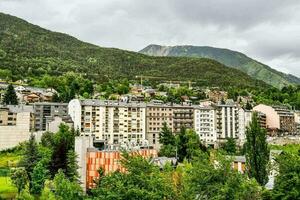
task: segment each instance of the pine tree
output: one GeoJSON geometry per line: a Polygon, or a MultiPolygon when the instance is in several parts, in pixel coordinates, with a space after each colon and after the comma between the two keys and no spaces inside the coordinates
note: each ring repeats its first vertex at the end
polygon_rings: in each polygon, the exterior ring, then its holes
{"type": "Polygon", "coordinates": [[[77,181],[79,177],[78,171],[77,171],[79,167],[77,163],[77,156],[75,152],[73,151],[75,150],[69,150],[67,154],[67,160],[66,177],[71,181],[77,181]]]}
{"type": "Polygon", "coordinates": [[[268,145],[266,139],[266,130],[261,128],[256,112],[253,113],[252,121],[246,131],[246,145],[245,143],[246,151],[247,170],[250,178],[255,178],[259,184],[264,185],[267,183],[268,179],[268,172],[269,150],[268,145]]]}
{"type": "Polygon", "coordinates": [[[30,192],[33,194],[40,195],[44,187],[45,182],[46,180],[49,176],[49,170],[44,166],[42,162],[38,162],[36,166],[35,166],[31,175],[31,187],[32,185],[30,192]]]}
{"type": "Polygon", "coordinates": [[[4,96],[3,101],[2,103],[6,105],[18,105],[18,99],[16,93],[12,84],[9,84],[6,91],[4,96]]]}
{"type": "Polygon", "coordinates": [[[163,124],[162,130],[159,134],[159,142],[164,145],[169,145],[167,144],[174,145],[175,145],[175,137],[172,132],[167,125],[167,124],[165,121],[163,124]]]}
{"type": "Polygon", "coordinates": [[[23,158],[21,161],[21,165],[25,168],[26,171],[30,182],[29,187],[30,190],[32,186],[31,183],[32,178],[31,177],[33,170],[39,159],[38,152],[38,147],[35,138],[36,137],[32,134],[31,134],[28,142],[26,145],[23,158]]]}
{"type": "Polygon", "coordinates": [[[168,127],[166,121],[165,123],[164,121],[162,130],[159,135],[159,141],[162,145],[160,149],[159,155],[162,156],[171,157],[175,157],[176,155],[176,145],[175,147],[176,140],[175,142],[175,137],[172,132],[168,127]]]}

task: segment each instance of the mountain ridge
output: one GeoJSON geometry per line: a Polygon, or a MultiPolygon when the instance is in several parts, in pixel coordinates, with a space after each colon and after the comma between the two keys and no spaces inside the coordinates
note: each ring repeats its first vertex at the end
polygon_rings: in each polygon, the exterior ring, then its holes
{"type": "Polygon", "coordinates": [[[290,74],[286,74],[282,72],[276,70],[260,62],[255,60],[240,52],[224,48],[219,48],[207,46],[180,45],[174,46],[166,46],[151,44],[138,52],[152,56],[171,56],[178,57],[176,56],[189,57],[203,57],[212,59],[216,60],[229,67],[241,70],[249,75],[253,78],[264,81],[269,84],[279,88],[281,88],[290,84],[300,84],[300,78],[290,74]]]}
{"type": "Polygon", "coordinates": [[[234,70],[216,61],[205,58],[156,57],[153,57],[138,53],[114,48],[106,48],[80,41],[76,38],[63,33],[53,32],[30,23],[22,19],[2,13],[0,13],[0,69],[10,73],[12,78],[16,80],[26,78],[30,80],[35,79],[39,79],[46,74],[50,76],[58,76],[70,72],[75,72],[97,82],[104,82],[113,79],[135,79],[137,75],[150,76],[164,76],[166,80],[189,80],[196,81],[201,85],[207,86],[232,87],[270,87],[260,81],[255,80],[246,74],[238,70],[234,70]]]}

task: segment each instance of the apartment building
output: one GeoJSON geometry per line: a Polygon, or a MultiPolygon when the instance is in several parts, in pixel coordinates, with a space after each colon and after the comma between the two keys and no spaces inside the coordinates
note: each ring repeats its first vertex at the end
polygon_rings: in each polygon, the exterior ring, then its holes
{"type": "Polygon", "coordinates": [[[146,103],[132,102],[128,103],[126,102],[102,100],[81,100],[75,99],[69,102],[68,111],[74,123],[74,128],[80,130],[82,135],[89,136],[93,136],[97,139],[105,141],[108,144],[119,144],[123,142],[132,141],[141,142],[145,141],[146,137],[146,103]]]}
{"type": "Polygon", "coordinates": [[[174,133],[178,133],[182,127],[184,127],[188,129],[193,129],[194,127],[194,110],[193,106],[189,103],[184,103],[180,104],[176,104],[172,105],[173,109],[173,129],[172,129],[174,133]]]}
{"type": "Polygon", "coordinates": [[[219,103],[216,107],[217,133],[218,141],[220,142],[224,142],[228,137],[238,139],[240,130],[239,127],[239,108],[237,104],[233,101],[232,100],[228,100],[224,103],[226,104],[219,103]]]}
{"type": "Polygon", "coordinates": [[[300,134],[300,111],[294,111],[294,114],[295,122],[297,126],[297,133],[300,134]]]}
{"type": "Polygon", "coordinates": [[[161,131],[164,123],[166,123],[169,128],[173,131],[173,107],[169,104],[164,104],[163,102],[157,101],[153,101],[147,104],[146,120],[147,122],[146,130],[147,134],[146,133],[146,138],[148,141],[150,146],[152,146],[156,149],[159,149],[160,146],[159,141],[159,134],[161,131]]]}
{"type": "Polygon", "coordinates": [[[297,125],[296,125],[294,113],[286,107],[282,106],[269,106],[261,104],[259,104],[253,108],[253,111],[257,111],[262,113],[266,115],[266,127],[268,130],[269,134],[273,134],[280,135],[284,134],[285,135],[292,134],[296,134],[297,132],[297,125]]]}
{"type": "Polygon", "coordinates": [[[17,106],[7,105],[9,106],[4,106],[0,108],[0,150],[5,150],[3,149],[11,148],[17,145],[21,142],[28,140],[30,135],[33,130],[34,126],[34,121],[33,110],[32,106],[17,106]]]}
{"type": "Polygon", "coordinates": [[[35,120],[35,131],[46,131],[47,129],[47,124],[49,124],[49,122],[53,121],[55,117],[68,118],[68,103],[58,103],[42,102],[39,102],[32,104],[33,105],[35,120]]]}
{"type": "Polygon", "coordinates": [[[217,141],[216,124],[216,119],[215,110],[213,107],[209,106],[194,106],[194,129],[199,136],[201,141],[205,144],[211,146],[215,146],[217,141]]]}

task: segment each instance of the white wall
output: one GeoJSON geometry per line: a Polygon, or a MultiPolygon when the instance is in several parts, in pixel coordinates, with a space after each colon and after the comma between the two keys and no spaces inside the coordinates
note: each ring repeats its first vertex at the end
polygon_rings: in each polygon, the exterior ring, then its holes
{"type": "Polygon", "coordinates": [[[21,113],[17,113],[17,116],[16,121],[17,119],[16,125],[12,126],[0,126],[0,150],[5,150],[3,149],[11,148],[16,146],[21,142],[23,142],[29,139],[30,133],[30,112],[19,112],[21,113]]]}
{"type": "Polygon", "coordinates": [[[80,100],[76,99],[74,99],[70,101],[68,107],[68,114],[69,114],[71,118],[74,123],[74,129],[77,130],[77,129],[81,130],[81,104],[80,100]]]}

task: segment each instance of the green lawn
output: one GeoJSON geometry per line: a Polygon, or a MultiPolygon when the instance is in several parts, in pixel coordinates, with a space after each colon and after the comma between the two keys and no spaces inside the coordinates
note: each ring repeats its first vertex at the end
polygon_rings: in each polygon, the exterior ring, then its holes
{"type": "Polygon", "coordinates": [[[21,155],[18,153],[0,153],[0,168],[9,167],[9,166],[11,167],[15,167],[21,158],[21,155]]]}
{"type": "Polygon", "coordinates": [[[17,192],[17,189],[13,186],[9,177],[0,177],[0,198],[6,199],[10,198],[14,198],[17,192]]]}

